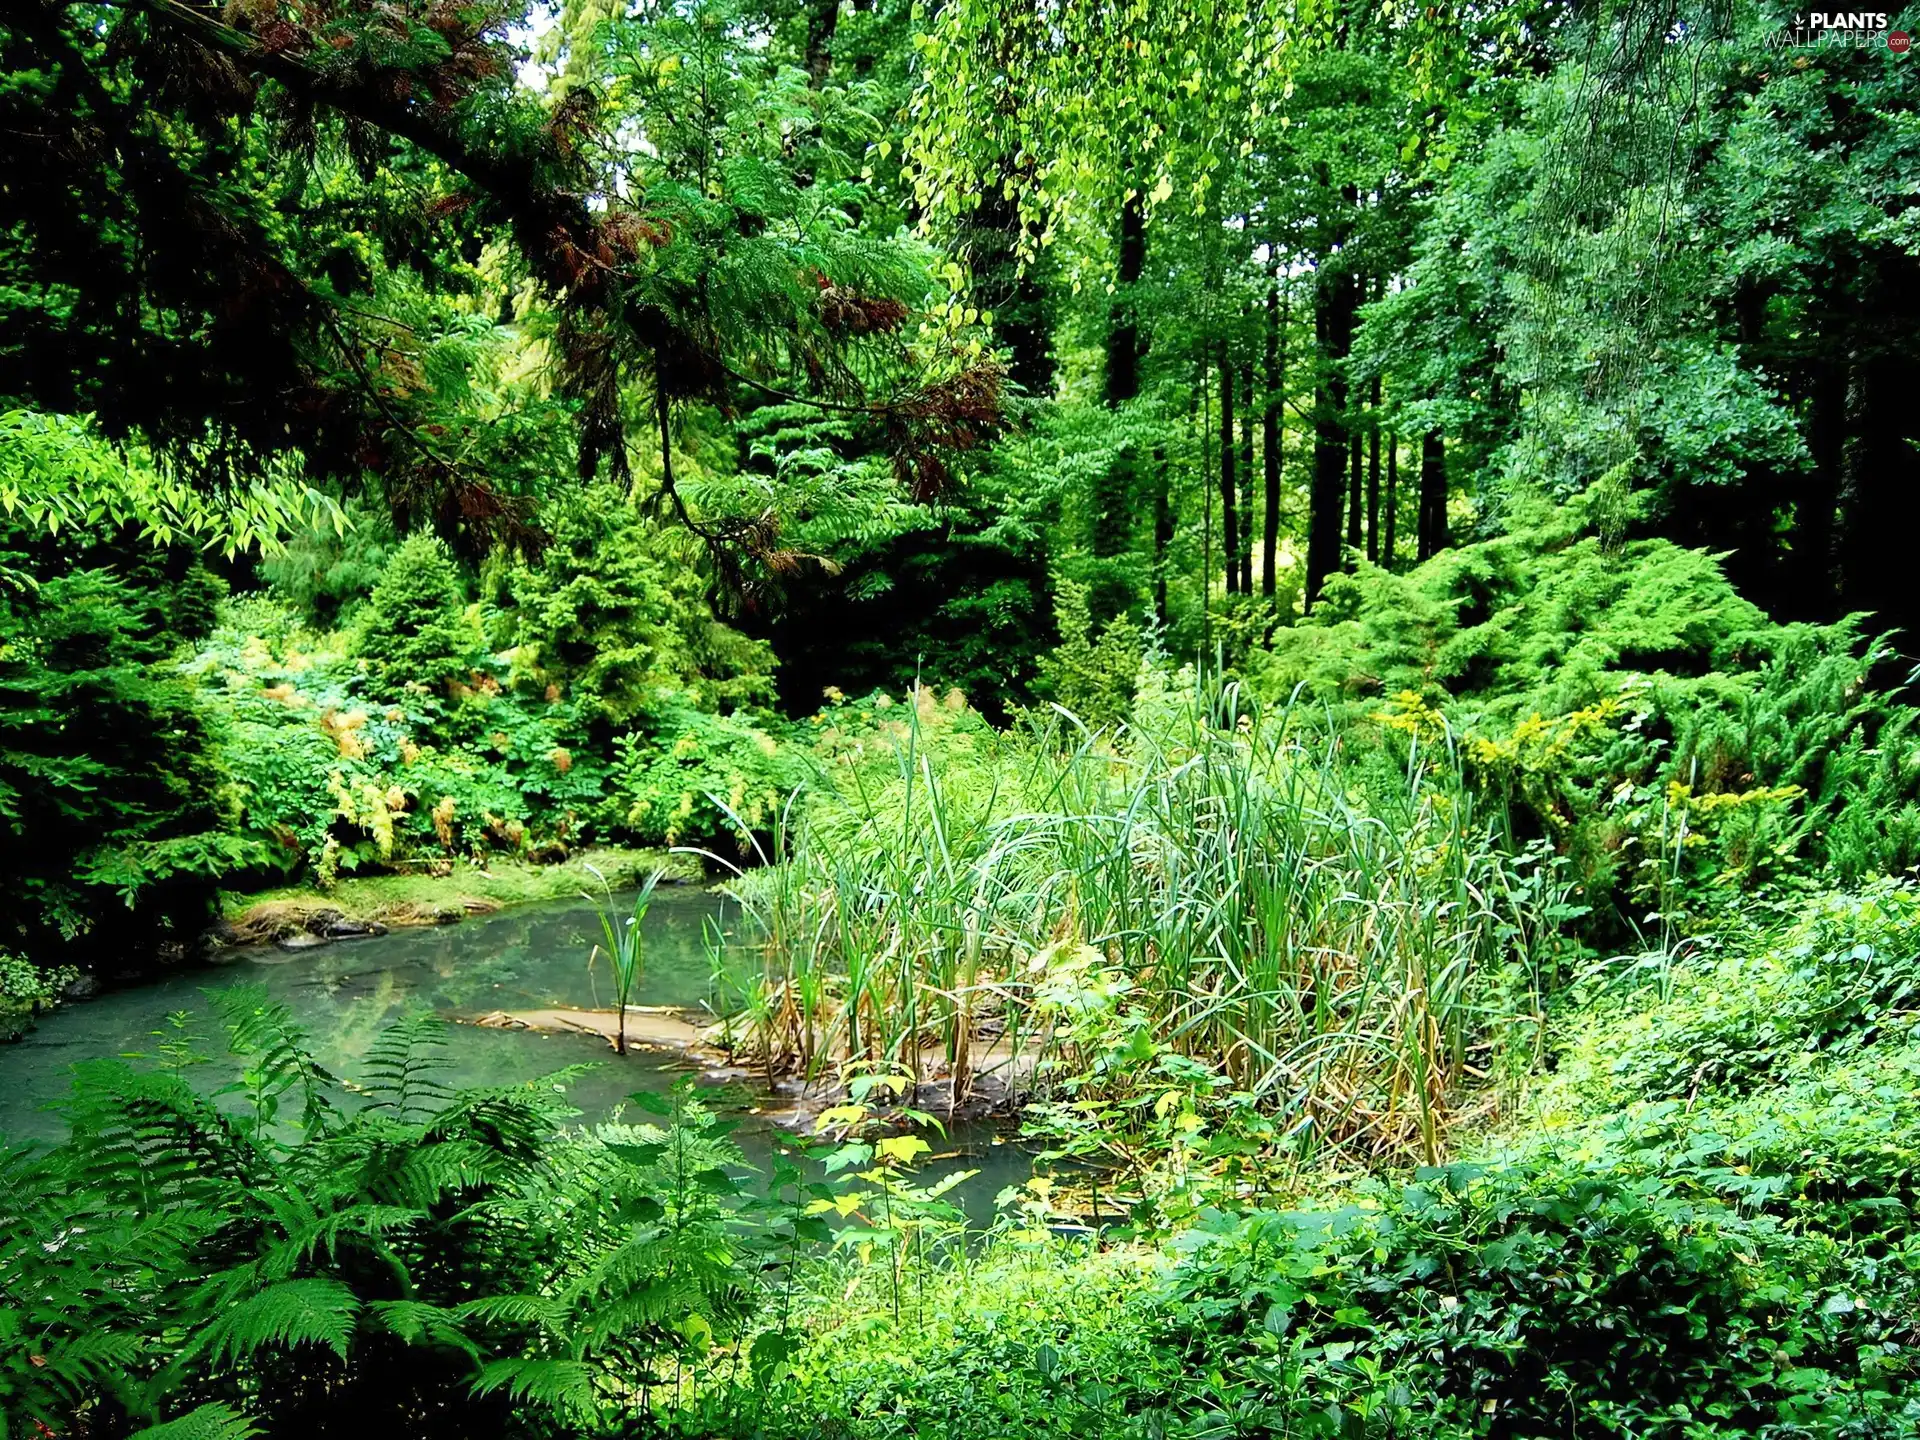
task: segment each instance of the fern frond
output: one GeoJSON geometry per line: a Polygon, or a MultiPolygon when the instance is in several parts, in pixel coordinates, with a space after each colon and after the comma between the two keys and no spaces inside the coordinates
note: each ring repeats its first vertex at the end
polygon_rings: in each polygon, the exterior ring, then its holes
{"type": "Polygon", "coordinates": [[[203,1405],[183,1416],[136,1432],[131,1440],[246,1440],[261,1433],[246,1416],[221,1403],[203,1405]]]}
{"type": "Polygon", "coordinates": [[[474,1383],[474,1392],[478,1397],[501,1392],[516,1402],[541,1406],[564,1418],[591,1419],[597,1410],[598,1395],[593,1382],[593,1371],[582,1361],[547,1358],[500,1359],[485,1366],[474,1383]]]}
{"type": "Polygon", "coordinates": [[[381,1330],[408,1344],[460,1350],[473,1360],[478,1360],[481,1351],[459,1326],[452,1311],[443,1307],[416,1301],[374,1301],[365,1308],[364,1321],[369,1327],[381,1330]]]}
{"type": "Polygon", "coordinates": [[[406,1017],[384,1029],[371,1046],[364,1067],[366,1089],[375,1099],[370,1109],[387,1110],[403,1119],[417,1112],[443,1107],[452,1096],[452,1089],[434,1077],[451,1063],[445,1054],[447,1025],[433,1014],[424,1012],[406,1017]]]}
{"type": "Polygon", "coordinates": [[[567,1318],[568,1307],[562,1303],[544,1297],[526,1294],[510,1294],[484,1297],[461,1304],[453,1311],[460,1320],[475,1320],[485,1324],[502,1324],[516,1326],[535,1326],[548,1331],[558,1330],[567,1318]]]}
{"type": "Polygon", "coordinates": [[[236,1304],[205,1330],[197,1348],[209,1351],[216,1362],[227,1358],[240,1359],[269,1346],[323,1345],[345,1360],[361,1303],[346,1285],[336,1280],[314,1278],[286,1281],[266,1288],[236,1304]]]}

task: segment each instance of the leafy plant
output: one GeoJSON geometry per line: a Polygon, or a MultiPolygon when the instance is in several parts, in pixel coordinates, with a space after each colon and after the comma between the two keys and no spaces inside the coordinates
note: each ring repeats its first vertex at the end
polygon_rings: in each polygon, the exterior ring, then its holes
{"type": "Polygon", "coordinates": [[[442,1026],[417,1017],[391,1029],[372,1047],[354,1104],[312,1059],[287,1010],[242,987],[214,999],[246,1071],[217,1101],[194,1090],[182,1072],[191,1057],[170,1045],[168,1069],[142,1073],[117,1060],[84,1063],[67,1109],[71,1138],[51,1151],[9,1150],[0,1164],[0,1409],[9,1436],[67,1432],[75,1423],[129,1430],[155,1421],[166,1440],[247,1433],[242,1414],[268,1434],[310,1433],[344,1425],[430,1436],[541,1432],[550,1424],[599,1430],[636,1422],[653,1386],[735,1334],[759,1295],[731,1234],[728,1123],[712,1120],[687,1093],[634,1098],[662,1127],[609,1126],[592,1135],[562,1135],[567,1073],[505,1088],[455,1091],[445,1085],[442,1026]]]}
{"type": "Polygon", "coordinates": [[[630,915],[623,920],[612,909],[612,890],[598,870],[588,867],[602,883],[602,896],[596,897],[583,891],[583,897],[593,903],[601,926],[604,944],[596,944],[590,952],[588,963],[590,972],[594,961],[604,950],[614,986],[614,1001],[617,1013],[615,1048],[617,1054],[626,1055],[626,1016],[629,999],[640,980],[644,965],[644,923],[655,890],[665,871],[656,869],[648,874],[632,899],[630,915]]]}
{"type": "Polygon", "coordinates": [[[376,694],[396,699],[410,686],[424,692],[444,694],[447,686],[468,676],[479,649],[479,633],[467,614],[461,581],[451,553],[443,541],[429,532],[410,535],[392,554],[356,622],[357,650],[369,663],[376,694]]]}

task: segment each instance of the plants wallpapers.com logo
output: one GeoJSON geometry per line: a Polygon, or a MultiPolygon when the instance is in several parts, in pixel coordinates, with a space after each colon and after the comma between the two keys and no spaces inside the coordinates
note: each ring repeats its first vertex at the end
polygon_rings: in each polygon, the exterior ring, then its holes
{"type": "Polygon", "coordinates": [[[1805,49],[1838,46],[1858,49],[1883,47],[1896,54],[1906,54],[1913,41],[1907,32],[1890,29],[1890,14],[1883,12],[1808,12],[1794,14],[1791,26],[1775,33],[1771,43],[1780,48],[1805,49]]]}

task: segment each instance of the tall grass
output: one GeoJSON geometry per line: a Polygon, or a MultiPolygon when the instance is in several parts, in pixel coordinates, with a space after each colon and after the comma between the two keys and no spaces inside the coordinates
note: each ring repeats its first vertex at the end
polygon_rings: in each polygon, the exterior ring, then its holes
{"type": "Polygon", "coordinates": [[[1114,737],[1091,733],[1065,713],[1022,736],[953,747],[944,709],[922,691],[895,722],[843,758],[773,840],[778,862],[735,887],[759,924],[759,972],[730,1028],[763,1065],[815,1078],[853,1061],[888,1062],[920,1080],[937,1073],[962,1096],[986,1073],[1011,1090],[1090,1062],[1059,1004],[1077,985],[1102,986],[1148,1017],[1156,1042],[1208,1063],[1315,1142],[1438,1159],[1459,1093],[1508,1013],[1527,1010],[1535,908],[1510,862],[1494,851],[1444,750],[1363,777],[1339,739],[1290,706],[1265,714],[1229,686],[1162,682],[1142,693],[1133,722],[1114,737]]]}

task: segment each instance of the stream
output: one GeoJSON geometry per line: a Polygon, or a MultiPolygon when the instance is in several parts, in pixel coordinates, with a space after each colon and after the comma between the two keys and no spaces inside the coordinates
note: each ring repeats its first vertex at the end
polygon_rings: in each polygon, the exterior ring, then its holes
{"type": "MultiPolygon", "coordinates": [[[[424,1009],[450,1019],[552,1007],[612,1009],[611,983],[604,960],[590,973],[586,959],[601,930],[593,907],[579,900],[521,906],[447,926],[413,927],[295,952],[264,944],[227,951],[218,966],[189,969],[55,1011],[20,1043],[0,1047],[0,1136],[10,1142],[59,1140],[66,1128],[55,1107],[70,1088],[70,1066],[83,1059],[153,1054],[176,1012],[189,1014],[198,1049],[210,1062],[194,1069],[197,1084],[213,1089],[239,1073],[207,999],[208,991],[254,983],[291,1008],[319,1062],[335,1075],[354,1078],[372,1042],[389,1023],[424,1009]]],[[[594,1066],[568,1089],[582,1125],[601,1121],[636,1090],[663,1091],[684,1074],[702,1075],[706,1066],[671,1049],[635,1049],[622,1059],[598,1036],[450,1025],[441,1080],[456,1087],[512,1084],[581,1063],[594,1066]]],[[[701,1009],[713,981],[704,933],[710,919],[728,931],[739,921],[738,908],[717,894],[689,887],[656,892],[645,922],[645,970],[630,1004],[701,1009]]],[[[927,1136],[939,1158],[922,1163],[923,1180],[956,1169],[979,1170],[952,1195],[977,1224],[992,1219],[994,1195],[1031,1173],[1027,1154],[988,1125],[961,1123],[947,1137],[927,1136]]],[[[786,1133],[756,1113],[767,1097],[757,1084],[735,1080],[708,1093],[708,1103],[744,1121],[734,1135],[752,1165],[762,1169],[786,1133]]],[[[615,895],[616,911],[631,897],[615,895]]]]}

